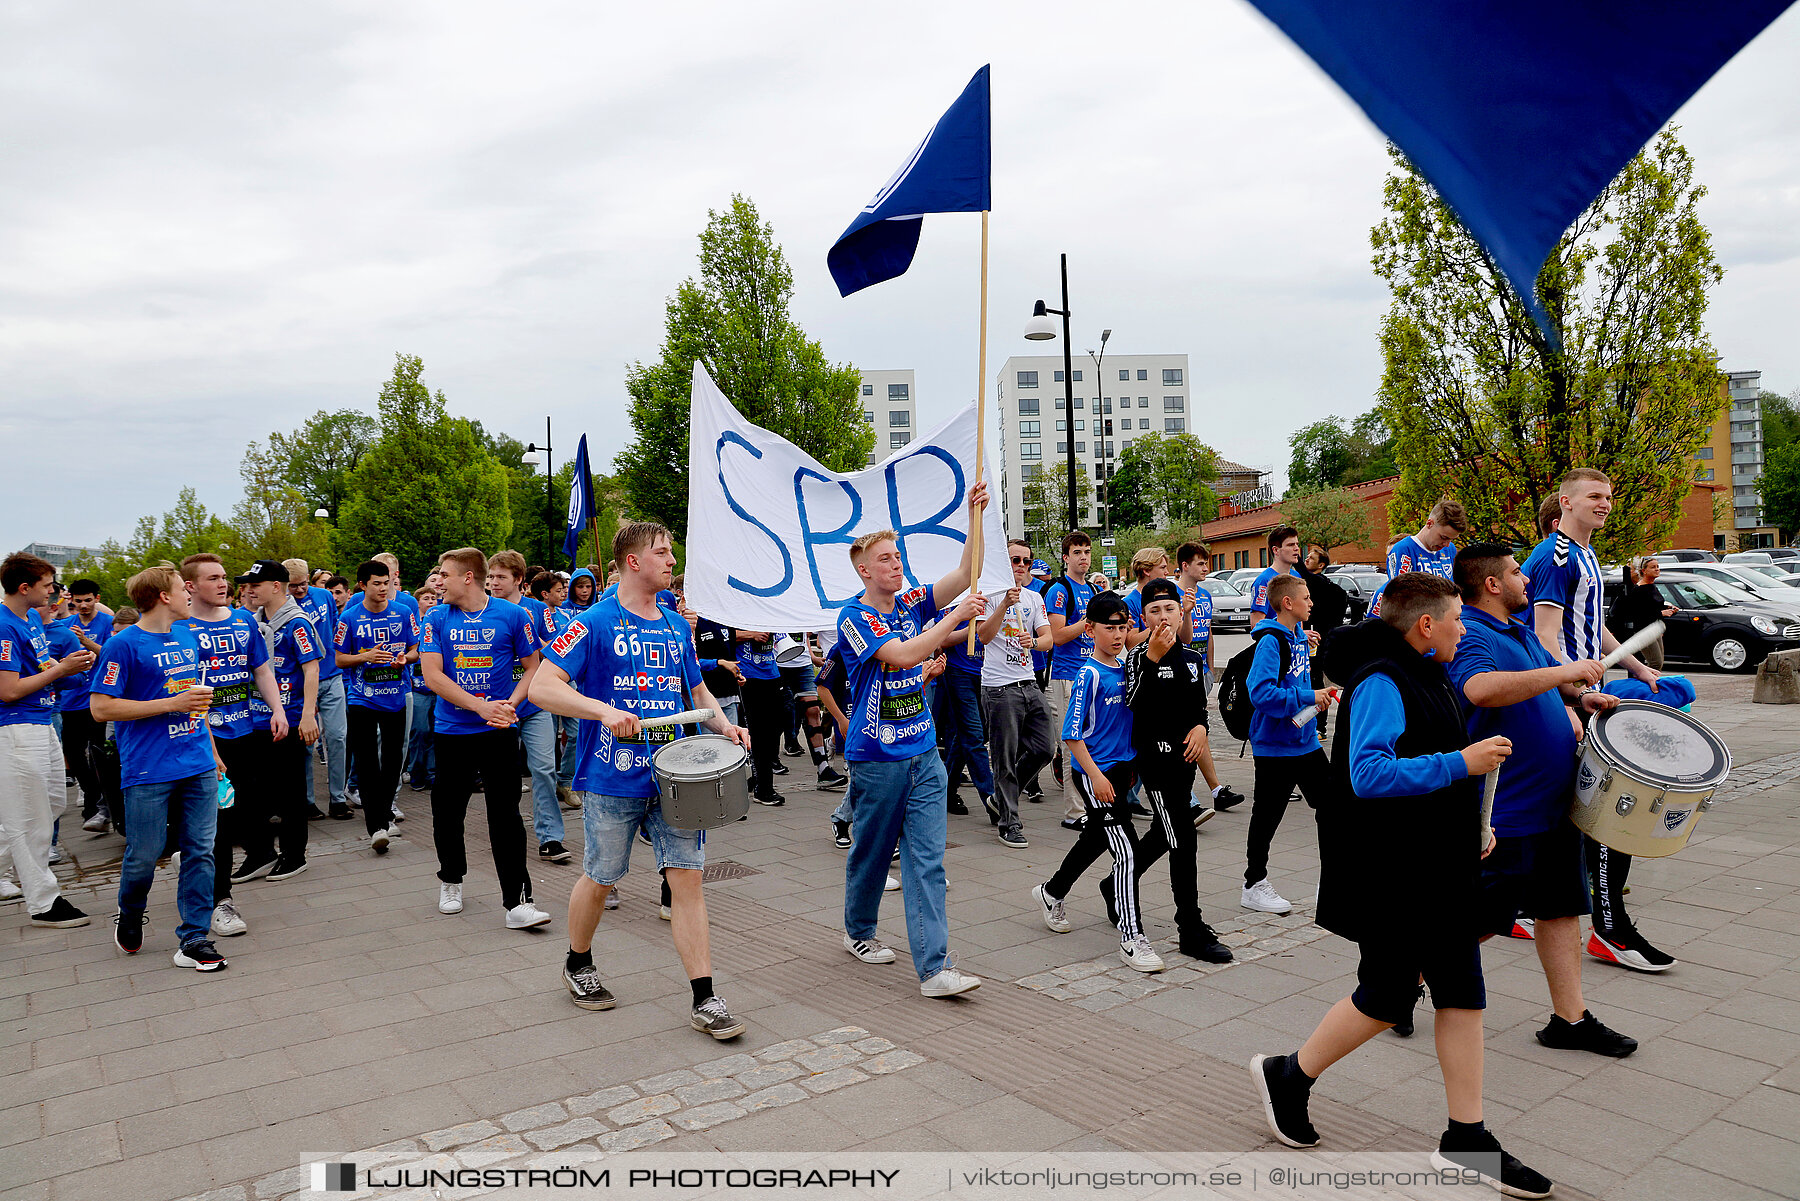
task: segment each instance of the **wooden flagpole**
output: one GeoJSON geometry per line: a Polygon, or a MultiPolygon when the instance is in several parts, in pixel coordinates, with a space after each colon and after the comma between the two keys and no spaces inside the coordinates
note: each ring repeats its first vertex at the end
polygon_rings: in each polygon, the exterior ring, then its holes
{"type": "MultiPolygon", "coordinates": [[[[985,398],[988,296],[989,210],[982,210],[980,286],[980,314],[979,323],[977,435],[974,481],[978,484],[983,479],[985,437],[985,398]]],[[[971,532],[973,551],[969,586],[971,593],[977,592],[984,555],[983,536],[985,512],[975,514],[971,532]]],[[[976,622],[971,621],[968,634],[967,651],[971,656],[975,653],[977,639],[976,622]]]]}

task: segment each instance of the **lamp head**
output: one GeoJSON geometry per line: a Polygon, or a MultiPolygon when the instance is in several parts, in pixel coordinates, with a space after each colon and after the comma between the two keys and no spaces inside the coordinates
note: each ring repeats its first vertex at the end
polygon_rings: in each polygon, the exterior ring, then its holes
{"type": "Polygon", "coordinates": [[[322,507],[315,509],[314,518],[323,520],[329,518],[329,513],[326,508],[322,507]]]}
{"type": "Polygon", "coordinates": [[[1035,302],[1032,315],[1026,324],[1024,331],[1024,339],[1036,341],[1053,339],[1057,333],[1057,322],[1046,311],[1046,303],[1041,299],[1035,302]]]}
{"type": "Polygon", "coordinates": [[[540,456],[534,444],[530,444],[521,458],[521,463],[526,466],[533,467],[537,466],[540,461],[540,456]]]}

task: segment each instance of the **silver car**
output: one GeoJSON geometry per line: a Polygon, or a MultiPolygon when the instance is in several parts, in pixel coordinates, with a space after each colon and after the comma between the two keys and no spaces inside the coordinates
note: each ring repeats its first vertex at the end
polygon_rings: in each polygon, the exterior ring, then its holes
{"type": "Polygon", "coordinates": [[[1210,576],[1201,581],[1201,586],[1206,588],[1213,598],[1213,630],[1221,632],[1239,632],[1248,631],[1254,623],[1250,597],[1247,591],[1218,576],[1210,576]]]}

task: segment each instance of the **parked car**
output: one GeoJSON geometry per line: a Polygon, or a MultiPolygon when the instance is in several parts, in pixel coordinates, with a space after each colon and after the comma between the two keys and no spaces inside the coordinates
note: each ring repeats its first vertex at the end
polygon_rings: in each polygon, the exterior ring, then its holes
{"type": "Polygon", "coordinates": [[[1262,568],[1246,567],[1225,570],[1211,574],[1207,579],[1228,582],[1236,580],[1243,581],[1239,585],[1240,591],[1261,572],[1262,568]]]}
{"type": "Polygon", "coordinates": [[[1702,562],[1717,562],[1717,556],[1711,551],[1690,548],[1662,551],[1653,557],[1666,564],[1673,563],[1702,562]]]}
{"type": "Polygon", "coordinates": [[[1739,590],[1752,599],[1770,604],[1800,619],[1800,593],[1789,587],[1751,570],[1746,565],[1738,564],[1717,563],[1713,564],[1684,564],[1680,569],[1683,573],[1698,576],[1739,590]]]}
{"type": "Polygon", "coordinates": [[[1672,572],[1660,576],[1655,585],[1667,603],[1680,611],[1667,619],[1664,649],[1666,659],[1706,663],[1726,672],[1754,669],[1770,652],[1800,647],[1800,620],[1785,610],[1757,600],[1731,585],[1691,574],[1672,572]]]}
{"type": "Polygon", "coordinates": [[[1774,580],[1778,583],[1793,586],[1789,577],[1794,574],[1794,570],[1781,564],[1746,562],[1738,564],[1726,564],[1739,567],[1746,571],[1774,580]]]}
{"type": "Polygon", "coordinates": [[[1762,553],[1767,554],[1775,565],[1780,566],[1784,565],[1792,569],[1800,568],[1800,548],[1790,547],[1768,549],[1762,553]]]}
{"type": "Polygon", "coordinates": [[[1766,565],[1772,562],[1770,554],[1764,550],[1736,552],[1722,556],[1721,561],[1727,564],[1753,564],[1766,565]]]}
{"type": "Polygon", "coordinates": [[[1249,630],[1254,623],[1250,597],[1247,591],[1218,575],[1210,575],[1200,583],[1206,588],[1213,598],[1213,629],[1220,632],[1240,632],[1249,630]]]}

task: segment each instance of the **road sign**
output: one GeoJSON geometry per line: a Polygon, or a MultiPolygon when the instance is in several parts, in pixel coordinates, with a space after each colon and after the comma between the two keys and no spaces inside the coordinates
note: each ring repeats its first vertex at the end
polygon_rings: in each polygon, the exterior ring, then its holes
{"type": "Polygon", "coordinates": [[[1109,575],[1117,574],[1118,560],[1116,556],[1112,555],[1106,555],[1102,557],[1101,565],[1103,570],[1109,575]]]}

